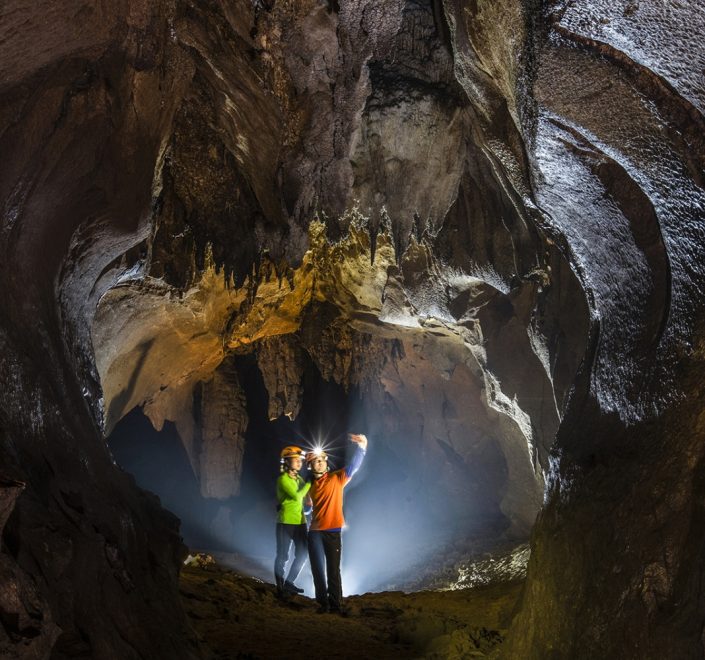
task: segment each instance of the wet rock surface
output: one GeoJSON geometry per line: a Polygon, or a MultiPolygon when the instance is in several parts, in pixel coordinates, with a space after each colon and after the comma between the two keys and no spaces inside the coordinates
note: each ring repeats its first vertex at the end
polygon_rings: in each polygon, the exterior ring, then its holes
{"type": "Polygon", "coordinates": [[[472,588],[483,585],[494,585],[525,581],[530,552],[529,544],[499,544],[496,539],[489,539],[484,543],[476,541],[457,541],[450,547],[439,546],[433,554],[433,563],[415,566],[407,574],[414,577],[399,582],[396,586],[406,591],[452,591],[472,588]]]}
{"type": "Polygon", "coordinates": [[[690,106],[698,99],[691,82],[701,75],[689,63],[703,54],[690,46],[687,25],[701,20],[701,8],[692,6],[685,21],[684,6],[642,2],[610,7],[603,3],[579,2],[556,6],[539,57],[534,90],[538,101],[535,140],[537,198],[569,241],[595,311],[590,377],[579,383],[573,405],[558,434],[545,505],[534,532],[525,599],[505,650],[509,657],[538,657],[548,649],[577,658],[591,657],[597,648],[604,656],[701,658],[703,608],[692,581],[700,575],[699,543],[701,435],[702,350],[702,267],[691,251],[702,235],[702,170],[701,113],[690,106]],[[652,48],[656,33],[662,40],[659,52],[671,54],[663,60],[652,48]]]}

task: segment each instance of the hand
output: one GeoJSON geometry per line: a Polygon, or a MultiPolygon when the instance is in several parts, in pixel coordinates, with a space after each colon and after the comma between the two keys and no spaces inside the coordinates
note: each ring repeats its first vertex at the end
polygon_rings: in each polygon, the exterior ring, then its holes
{"type": "Polygon", "coordinates": [[[363,450],[366,450],[368,442],[367,437],[363,434],[348,434],[351,442],[358,444],[363,450]]]}

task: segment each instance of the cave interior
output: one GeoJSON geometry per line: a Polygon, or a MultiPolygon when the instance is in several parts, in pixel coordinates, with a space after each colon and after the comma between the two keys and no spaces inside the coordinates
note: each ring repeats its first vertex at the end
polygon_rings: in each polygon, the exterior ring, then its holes
{"type": "Polygon", "coordinates": [[[306,642],[322,626],[309,614],[310,572],[303,570],[304,597],[285,604],[272,598],[276,478],[284,445],[325,446],[336,469],[351,460],[350,432],[367,434],[370,451],[346,492],[343,581],[352,616],[322,627],[354,657],[649,658],[697,659],[705,656],[705,371],[705,46],[705,11],[700,3],[588,0],[354,0],[182,0],[46,3],[7,0],[0,8],[0,392],[0,656],[10,658],[117,658],[280,657],[276,640],[237,609],[246,601],[273,625],[298,627],[301,657],[324,657],[306,642]],[[223,592],[232,600],[216,645],[209,622],[223,592]],[[202,567],[183,567],[198,552],[202,567]]]}

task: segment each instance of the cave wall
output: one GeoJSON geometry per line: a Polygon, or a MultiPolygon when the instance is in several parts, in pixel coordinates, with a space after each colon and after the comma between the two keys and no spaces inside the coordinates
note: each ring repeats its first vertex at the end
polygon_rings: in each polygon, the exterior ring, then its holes
{"type": "Polygon", "coordinates": [[[537,106],[531,137],[536,199],[549,221],[567,240],[594,312],[589,367],[579,376],[573,401],[558,434],[544,506],[533,534],[532,555],[524,600],[505,651],[506,657],[594,657],[596,648],[603,657],[703,658],[705,611],[699,585],[702,578],[702,443],[703,241],[702,47],[691,36],[702,29],[705,16],[699,6],[656,2],[604,3],[550,3],[542,25],[538,25],[534,93],[537,106]]]}
{"type": "Polygon", "coordinates": [[[124,270],[128,253],[148,234],[156,172],[160,169],[163,143],[191,69],[169,35],[174,6],[167,2],[102,4],[79,1],[58,5],[9,2],[0,7],[2,84],[0,196],[2,203],[0,326],[0,436],[2,481],[24,483],[3,532],[2,657],[73,657],[136,658],[148,656],[193,657],[185,620],[179,604],[176,581],[182,549],[176,519],[161,509],[155,497],[137,490],[129,477],[116,470],[101,435],[102,396],[93,361],[90,324],[98,298],[124,270]]]}

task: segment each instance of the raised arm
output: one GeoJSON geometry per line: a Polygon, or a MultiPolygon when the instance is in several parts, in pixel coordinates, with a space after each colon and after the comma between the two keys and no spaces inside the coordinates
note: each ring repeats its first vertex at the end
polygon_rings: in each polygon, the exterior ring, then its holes
{"type": "Polygon", "coordinates": [[[368,441],[365,435],[359,434],[350,434],[350,440],[358,445],[349,465],[345,469],[346,477],[350,478],[358,471],[363,461],[366,451],[368,441]]]}

